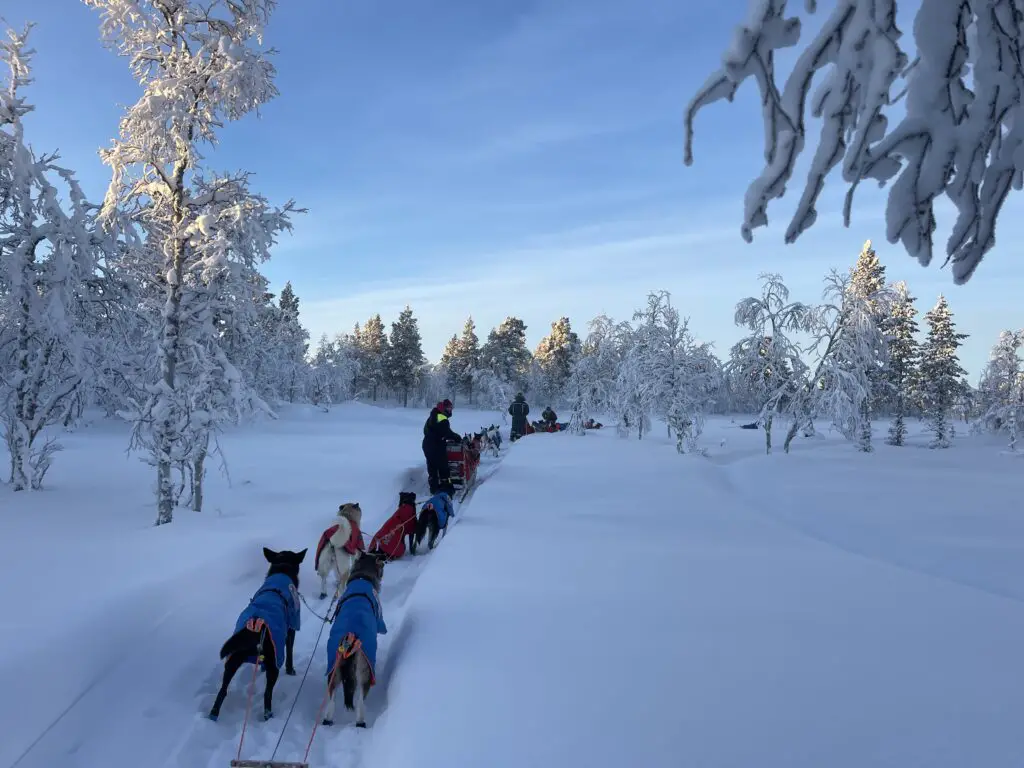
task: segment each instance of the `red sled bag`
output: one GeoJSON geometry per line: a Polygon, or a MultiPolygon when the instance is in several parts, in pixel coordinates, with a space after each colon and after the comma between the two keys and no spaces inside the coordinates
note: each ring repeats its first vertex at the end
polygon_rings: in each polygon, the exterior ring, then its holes
{"type": "Polygon", "coordinates": [[[400,502],[396,511],[383,525],[370,541],[369,552],[383,554],[390,560],[401,558],[406,553],[406,536],[414,532],[416,527],[415,493],[403,491],[400,495],[400,502]]]}

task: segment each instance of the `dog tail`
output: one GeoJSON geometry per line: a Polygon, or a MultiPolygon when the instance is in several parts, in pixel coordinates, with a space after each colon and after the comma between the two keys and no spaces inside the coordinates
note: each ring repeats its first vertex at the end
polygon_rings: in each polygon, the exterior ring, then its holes
{"type": "Polygon", "coordinates": [[[343,657],[339,669],[343,690],[343,697],[344,705],[347,710],[354,710],[354,696],[357,684],[357,665],[361,659],[361,654],[358,641],[352,633],[348,633],[343,640],[339,652],[343,657]]]}
{"type": "Polygon", "coordinates": [[[244,627],[233,635],[225,642],[220,651],[220,657],[222,660],[232,655],[242,652],[247,651],[249,655],[257,655],[259,651],[266,630],[265,626],[259,631],[244,627]]]}
{"type": "Polygon", "coordinates": [[[354,710],[354,695],[357,683],[356,678],[356,667],[357,657],[354,656],[347,659],[343,662],[341,671],[343,690],[343,697],[344,705],[347,710],[354,710]]]}

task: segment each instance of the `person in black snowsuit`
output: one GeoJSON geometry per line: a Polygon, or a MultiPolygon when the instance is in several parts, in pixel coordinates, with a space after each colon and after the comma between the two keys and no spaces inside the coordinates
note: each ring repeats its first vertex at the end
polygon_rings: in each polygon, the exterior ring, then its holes
{"type": "Polygon", "coordinates": [[[422,447],[426,459],[428,474],[430,493],[435,494],[445,486],[450,486],[450,474],[447,453],[447,445],[449,441],[461,442],[461,437],[453,431],[449,420],[452,414],[453,406],[451,401],[447,399],[433,407],[424,425],[422,447]]]}
{"type": "Polygon", "coordinates": [[[524,395],[520,392],[515,397],[508,409],[508,413],[512,416],[512,422],[510,432],[510,441],[515,441],[526,434],[527,426],[527,417],[529,413],[529,406],[525,399],[524,395]]]}
{"type": "Polygon", "coordinates": [[[557,422],[557,415],[549,405],[542,413],[542,419],[546,423],[548,427],[553,427],[557,422]]]}

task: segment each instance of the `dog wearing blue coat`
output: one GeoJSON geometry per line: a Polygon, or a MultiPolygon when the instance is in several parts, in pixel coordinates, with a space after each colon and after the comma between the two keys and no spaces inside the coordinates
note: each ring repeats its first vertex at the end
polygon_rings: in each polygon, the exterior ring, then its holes
{"type": "Polygon", "coordinates": [[[286,675],[294,675],[293,650],[295,634],[301,627],[300,600],[298,590],[299,570],[307,551],[296,552],[288,551],[276,552],[264,547],[263,554],[270,565],[264,582],[237,619],[234,633],[220,649],[220,658],[226,661],[221,687],[209,714],[210,720],[217,720],[230,683],[243,663],[260,664],[267,675],[264,697],[264,721],[272,717],[272,699],[280,668],[284,663],[286,675]]]}
{"type": "Polygon", "coordinates": [[[352,569],[344,592],[335,611],[327,645],[327,701],[322,724],[326,726],[333,725],[334,719],[336,690],[341,684],[346,709],[356,712],[356,727],[365,728],[365,699],[375,682],[375,668],[377,648],[377,634],[387,634],[379,597],[386,555],[360,553],[352,569]]]}
{"type": "Polygon", "coordinates": [[[425,502],[418,515],[415,535],[410,543],[411,554],[415,555],[422,545],[424,538],[428,538],[427,545],[428,550],[434,549],[441,534],[445,533],[450,520],[455,514],[453,499],[454,491],[450,484],[445,484],[441,489],[425,502]]]}

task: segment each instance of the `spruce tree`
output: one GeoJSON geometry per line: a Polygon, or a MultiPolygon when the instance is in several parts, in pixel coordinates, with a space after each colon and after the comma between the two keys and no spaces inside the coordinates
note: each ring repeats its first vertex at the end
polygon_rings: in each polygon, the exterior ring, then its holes
{"type": "Polygon", "coordinates": [[[967,373],[959,364],[957,350],[968,336],[956,331],[951,310],[944,296],[940,295],[935,307],[924,316],[928,326],[928,334],[921,353],[919,385],[926,420],[934,436],[930,448],[949,448],[952,443],[952,426],[949,419],[950,413],[961,392],[961,378],[967,373]]]}
{"type": "Polygon", "coordinates": [[[295,294],[290,281],[285,284],[278,298],[278,324],[276,341],[279,351],[279,359],[283,368],[282,373],[285,392],[283,393],[289,402],[294,402],[305,389],[303,378],[307,371],[306,359],[309,347],[309,332],[301,326],[299,315],[299,299],[295,294]]]}
{"type": "Polygon", "coordinates": [[[871,451],[871,420],[885,396],[887,345],[883,342],[888,332],[890,310],[886,288],[885,269],[868,239],[864,245],[850,274],[849,290],[855,300],[862,302],[875,326],[881,332],[883,341],[879,343],[874,351],[873,363],[865,372],[868,385],[868,396],[863,400],[860,410],[860,442],[866,451],[871,451]]]}
{"type": "Polygon", "coordinates": [[[408,396],[410,389],[416,384],[419,368],[427,361],[422,350],[421,337],[418,327],[418,322],[409,306],[405,307],[391,327],[390,343],[387,352],[386,373],[392,387],[401,394],[403,407],[408,406],[408,396]]]}
{"type": "Polygon", "coordinates": [[[364,384],[369,390],[372,400],[376,402],[379,389],[386,380],[386,372],[385,367],[388,354],[388,340],[380,314],[376,314],[367,321],[363,327],[359,336],[359,340],[361,351],[362,379],[364,384]]]}
{"type": "Polygon", "coordinates": [[[480,352],[479,340],[475,330],[475,324],[471,315],[466,321],[458,344],[459,356],[461,367],[461,374],[458,391],[467,393],[470,405],[473,403],[473,389],[474,375],[477,371],[479,366],[480,352]]]}
{"type": "Polygon", "coordinates": [[[459,338],[454,333],[443,349],[439,363],[445,374],[445,380],[451,396],[457,392],[463,373],[461,366],[459,338]]]}
{"type": "Polygon", "coordinates": [[[526,326],[520,318],[509,316],[489,332],[487,340],[482,347],[480,353],[480,366],[492,372],[497,379],[517,389],[522,388],[530,367],[532,356],[526,344],[526,326]]]}
{"type": "Polygon", "coordinates": [[[1024,344],[1024,332],[1004,330],[991,351],[989,360],[983,372],[979,383],[978,394],[983,411],[982,422],[995,431],[1008,430],[1010,451],[1016,451],[1021,420],[1024,415],[1024,377],[1020,355],[1021,348],[1024,344]]]}
{"type": "Polygon", "coordinates": [[[920,349],[916,336],[918,331],[916,299],[909,294],[906,283],[901,281],[893,284],[894,300],[890,314],[888,330],[889,336],[889,359],[886,371],[888,385],[892,395],[893,419],[889,429],[888,444],[895,446],[904,446],[907,432],[905,419],[912,394],[912,387],[917,377],[920,349]]]}
{"type": "Polygon", "coordinates": [[[551,332],[541,340],[533,354],[540,370],[544,389],[549,398],[555,399],[562,395],[569,380],[573,365],[580,354],[582,346],[577,334],[573,331],[568,317],[562,317],[551,324],[551,332]]]}

